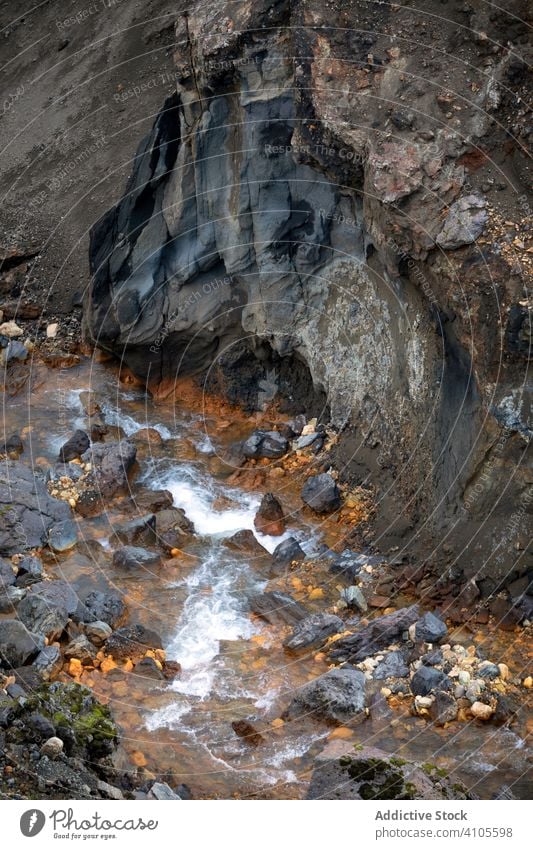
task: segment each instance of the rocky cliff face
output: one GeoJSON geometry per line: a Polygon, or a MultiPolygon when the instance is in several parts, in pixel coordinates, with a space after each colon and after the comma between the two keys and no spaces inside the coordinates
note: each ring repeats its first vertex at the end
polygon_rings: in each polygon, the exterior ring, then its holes
{"type": "Polygon", "coordinates": [[[378,506],[372,539],[383,550],[422,551],[437,573],[455,579],[475,575],[485,593],[527,569],[526,543],[533,499],[531,466],[527,464],[531,386],[526,382],[532,319],[527,289],[532,253],[524,220],[529,214],[526,110],[527,4],[518,0],[505,12],[494,12],[485,3],[429,2],[420,7],[317,0],[196,3],[177,19],[176,93],[166,100],[150,135],[142,142],[124,198],[93,228],[91,240],[92,286],[86,309],[86,326],[95,343],[121,357],[155,393],[179,388],[180,379],[198,374],[208,391],[223,391],[233,401],[255,410],[273,400],[287,409],[318,413],[341,432],[334,459],[342,476],[375,486],[378,506]]]}

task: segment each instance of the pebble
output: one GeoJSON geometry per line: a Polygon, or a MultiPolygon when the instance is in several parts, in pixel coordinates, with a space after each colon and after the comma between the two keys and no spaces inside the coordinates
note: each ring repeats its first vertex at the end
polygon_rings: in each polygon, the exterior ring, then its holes
{"type": "Polygon", "coordinates": [[[476,700],[471,706],[470,710],[473,716],[478,719],[485,721],[491,718],[495,710],[490,706],[476,700]]]}
{"type": "Polygon", "coordinates": [[[0,327],[0,334],[8,337],[9,338],[15,338],[23,335],[23,330],[13,321],[9,321],[1,324],[0,327]]]}
{"type": "Polygon", "coordinates": [[[460,684],[466,687],[470,682],[471,678],[470,677],[470,673],[465,670],[460,670],[458,674],[458,678],[459,684],[460,684]]]}
{"type": "Polygon", "coordinates": [[[523,680],[523,686],[528,689],[531,689],[533,685],[533,679],[530,675],[523,680]]]}
{"type": "Polygon", "coordinates": [[[40,750],[41,755],[54,759],[62,753],[64,744],[60,738],[53,736],[44,742],[40,750]]]}
{"type": "Polygon", "coordinates": [[[47,338],[52,339],[56,337],[58,331],[58,327],[59,327],[58,323],[53,323],[49,325],[48,325],[46,330],[46,334],[47,338]]]}
{"type": "Polygon", "coordinates": [[[500,670],[500,675],[501,679],[505,681],[509,678],[509,670],[508,666],[504,663],[499,663],[498,666],[499,672],[500,670]]]}

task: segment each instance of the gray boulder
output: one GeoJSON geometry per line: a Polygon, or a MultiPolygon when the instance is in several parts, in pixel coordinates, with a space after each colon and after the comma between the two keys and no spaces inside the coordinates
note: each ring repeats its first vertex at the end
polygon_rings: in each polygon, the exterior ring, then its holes
{"type": "Polygon", "coordinates": [[[425,666],[421,666],[415,673],[410,683],[412,693],[415,695],[426,696],[435,690],[450,690],[452,686],[452,682],[445,673],[432,667],[425,666]]]}
{"type": "Polygon", "coordinates": [[[0,464],[0,555],[8,556],[46,545],[49,531],[55,524],[70,519],[70,510],[68,504],[51,497],[48,492],[44,481],[35,469],[31,469],[17,461],[5,461],[0,464]]]}
{"type": "Polygon", "coordinates": [[[0,620],[0,659],[3,666],[15,668],[23,665],[32,657],[39,653],[44,647],[44,639],[42,635],[30,632],[22,621],[11,619],[0,620]]]}
{"type": "Polygon", "coordinates": [[[58,639],[63,632],[69,620],[69,615],[62,602],[52,603],[49,599],[38,594],[29,593],[19,604],[17,611],[19,619],[29,630],[43,635],[52,641],[58,639]]]}
{"type": "Polygon", "coordinates": [[[56,676],[62,670],[63,662],[61,652],[58,646],[54,645],[44,646],[35,659],[32,665],[42,678],[43,680],[47,681],[56,676]]]}
{"type": "Polygon", "coordinates": [[[137,517],[129,522],[114,526],[114,534],[118,541],[126,545],[133,545],[138,543],[149,544],[154,544],[156,541],[156,517],[154,513],[148,513],[141,517],[137,517]]]}
{"type": "Polygon", "coordinates": [[[99,621],[103,622],[112,628],[116,628],[122,621],[126,613],[126,606],[121,597],[115,593],[98,591],[93,591],[88,594],[81,606],[81,620],[87,623],[93,623],[99,621]]]}
{"type": "Polygon", "coordinates": [[[76,430],[66,443],[59,449],[58,462],[63,463],[67,463],[74,459],[80,458],[83,453],[89,448],[90,442],[88,435],[83,430],[76,430]]]}
{"type": "Polygon", "coordinates": [[[436,243],[443,249],[452,250],[473,243],[482,233],[488,221],[488,213],[486,209],[486,200],[480,196],[472,194],[459,199],[451,204],[442,229],[436,237],[436,243]]]}
{"type": "Polygon", "coordinates": [[[159,649],[163,648],[160,636],[155,632],[141,625],[137,624],[122,627],[115,631],[108,639],[106,643],[106,653],[112,655],[115,660],[131,659],[135,661],[142,658],[149,649],[159,649]]]}
{"type": "Polygon", "coordinates": [[[276,431],[255,431],[245,442],[243,446],[243,452],[245,457],[250,458],[263,458],[276,459],[281,457],[287,453],[289,445],[288,440],[280,433],[276,431]]]}
{"type": "Polygon", "coordinates": [[[126,569],[133,569],[142,568],[147,569],[156,568],[162,564],[161,555],[157,552],[150,551],[136,546],[125,546],[116,551],[113,556],[113,566],[126,569]]]}
{"type": "Polygon", "coordinates": [[[308,799],[395,800],[431,800],[468,799],[473,798],[463,786],[453,779],[453,783],[436,768],[432,770],[422,768],[417,764],[370,746],[355,747],[353,743],[341,740],[332,740],[315,760],[315,767],[306,797],[308,799]]]}
{"type": "Polygon", "coordinates": [[[409,673],[409,669],[403,651],[393,651],[388,654],[383,661],[378,664],[374,670],[373,674],[373,678],[377,680],[384,680],[390,678],[401,678],[406,677],[409,673]]]}
{"type": "Polygon", "coordinates": [[[358,662],[384,649],[402,637],[404,632],[419,619],[420,613],[417,605],[413,605],[375,619],[352,635],[341,639],[332,644],[329,655],[336,660],[358,662]]]}
{"type": "Polygon", "coordinates": [[[283,646],[289,651],[296,652],[318,648],[326,641],[328,637],[341,631],[343,627],[343,621],[337,616],[325,613],[317,613],[306,617],[295,626],[291,635],[283,642],[283,646]]]}
{"type": "Polygon", "coordinates": [[[119,442],[93,444],[81,457],[82,461],[92,463],[90,478],[96,490],[102,498],[108,498],[120,491],[128,488],[128,473],[136,460],[136,448],[134,444],[126,439],[119,442]]]}
{"type": "Polygon", "coordinates": [[[272,566],[274,570],[279,570],[286,567],[295,561],[303,561],[306,555],[297,540],[293,537],[288,537],[279,544],[274,550],[272,557],[272,566]]]}
{"type": "Polygon", "coordinates": [[[415,629],[415,636],[417,641],[423,641],[429,643],[437,643],[441,641],[446,637],[448,630],[447,626],[438,616],[431,612],[427,612],[416,624],[415,629]]]}
{"type": "Polygon", "coordinates": [[[293,625],[305,618],[309,615],[307,609],[288,594],[275,591],[253,595],[249,601],[251,610],[270,624],[288,624],[293,625]]]}
{"type": "Polygon", "coordinates": [[[8,586],[5,590],[5,592],[0,592],[0,613],[12,613],[16,607],[25,596],[27,591],[24,588],[16,586],[8,586]]]}
{"type": "Polygon", "coordinates": [[[365,685],[365,675],[360,671],[354,668],[344,667],[330,670],[323,675],[308,683],[301,688],[293,699],[286,713],[288,718],[308,716],[342,724],[360,722],[366,718],[365,707],[366,700],[365,685]]]}
{"type": "Polygon", "coordinates": [[[329,473],[322,473],[308,478],[301,492],[301,497],[305,504],[318,513],[327,513],[332,512],[341,506],[341,499],[339,490],[335,481],[329,473]]]}

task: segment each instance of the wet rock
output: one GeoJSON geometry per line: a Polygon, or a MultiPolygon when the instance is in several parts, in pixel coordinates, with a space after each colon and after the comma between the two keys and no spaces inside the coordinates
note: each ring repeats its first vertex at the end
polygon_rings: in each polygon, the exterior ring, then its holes
{"type": "Polygon", "coordinates": [[[100,405],[96,394],[92,391],[83,391],[79,393],[79,400],[87,416],[91,417],[100,412],[100,405]]]}
{"type": "Polygon", "coordinates": [[[458,712],[458,706],[454,697],[449,693],[443,690],[437,690],[434,695],[434,699],[428,710],[430,718],[436,725],[441,726],[456,719],[458,712]]]}
{"type": "Polygon", "coordinates": [[[419,619],[419,609],[416,604],[375,619],[352,635],[341,639],[332,644],[329,653],[332,658],[338,660],[349,660],[353,662],[359,662],[385,648],[399,639],[407,629],[419,619]]]}
{"type": "Polygon", "coordinates": [[[451,204],[442,229],[438,234],[436,238],[437,245],[446,250],[453,250],[472,243],[481,235],[488,221],[488,214],[486,210],[487,203],[485,199],[478,195],[471,194],[460,199],[451,204]]]}
{"type": "Polygon", "coordinates": [[[112,633],[112,628],[105,621],[96,621],[90,622],[85,625],[85,633],[88,639],[95,646],[99,647],[103,645],[112,633]]]}
{"type": "Polygon", "coordinates": [[[295,626],[291,635],[283,642],[283,646],[288,650],[294,652],[315,649],[323,645],[329,636],[343,631],[343,622],[339,617],[331,614],[323,613],[309,615],[295,626]]]}
{"type": "Polygon", "coordinates": [[[308,478],[301,492],[301,497],[305,504],[318,513],[328,513],[338,509],[341,505],[340,493],[334,479],[327,473],[322,473],[308,478]]]}
{"type": "Polygon", "coordinates": [[[307,799],[406,800],[432,800],[467,799],[472,798],[463,786],[456,782],[452,785],[448,779],[438,775],[437,771],[424,770],[418,765],[370,746],[355,747],[347,741],[332,740],[316,759],[307,799]]]}
{"type": "Polygon", "coordinates": [[[114,526],[114,536],[122,543],[126,545],[133,545],[139,543],[147,545],[156,543],[156,518],[155,514],[151,513],[132,520],[128,522],[114,526]]]}
{"type": "Polygon", "coordinates": [[[150,657],[144,657],[135,664],[134,670],[136,675],[156,680],[164,680],[165,676],[161,668],[159,667],[154,659],[150,657]]]}
{"type": "Polygon", "coordinates": [[[437,643],[443,640],[448,633],[448,629],[445,623],[437,616],[433,612],[428,612],[416,623],[415,630],[415,636],[417,641],[422,641],[428,643],[437,643]]]}
{"type": "Polygon", "coordinates": [[[11,459],[17,459],[24,450],[24,445],[20,437],[17,433],[13,433],[0,448],[0,454],[5,454],[11,459]]]}
{"type": "Polygon", "coordinates": [[[411,690],[414,695],[427,696],[435,690],[450,690],[452,686],[451,682],[447,675],[433,667],[421,666],[415,673],[410,683],[411,690]]]}
{"type": "Polygon", "coordinates": [[[129,545],[121,548],[116,551],[113,556],[113,566],[126,569],[152,569],[161,566],[162,562],[161,555],[157,552],[149,551],[139,547],[129,545]]]}
{"type": "Polygon", "coordinates": [[[61,652],[58,646],[54,645],[44,646],[35,659],[32,665],[45,682],[55,677],[62,670],[63,662],[61,652]]]}
{"type": "Polygon", "coordinates": [[[89,640],[87,636],[82,634],[71,640],[64,649],[64,655],[67,660],[73,659],[77,659],[81,661],[82,665],[88,665],[92,664],[96,656],[96,650],[94,645],[89,640]]]}
{"type": "Polygon", "coordinates": [[[372,677],[377,680],[384,680],[390,678],[401,678],[406,677],[409,673],[409,668],[406,662],[404,651],[392,651],[374,669],[372,677]]]}
{"type": "Polygon", "coordinates": [[[187,517],[184,511],[180,508],[169,508],[159,511],[156,515],[156,522],[157,540],[158,544],[163,546],[170,551],[174,548],[180,548],[188,542],[195,533],[195,529],[193,524],[187,517]]]}
{"type": "Polygon", "coordinates": [[[126,606],[120,596],[111,592],[93,591],[88,594],[83,603],[81,617],[84,622],[89,623],[104,622],[113,629],[120,625],[126,614],[126,606]]]}
{"type": "Polygon", "coordinates": [[[10,561],[0,557],[0,589],[5,589],[15,584],[16,578],[15,572],[10,561]]]}
{"type": "Polygon", "coordinates": [[[294,537],[288,537],[279,544],[274,550],[272,557],[272,566],[275,571],[283,569],[290,565],[292,562],[305,560],[305,553],[298,542],[294,537]]]}
{"type": "Polygon", "coordinates": [[[67,463],[74,459],[80,458],[87,450],[89,448],[90,442],[88,435],[84,431],[77,429],[65,444],[59,449],[58,460],[61,463],[67,463]]]}
{"type": "Polygon", "coordinates": [[[171,492],[167,490],[137,489],[132,497],[132,503],[137,513],[154,512],[160,511],[172,507],[173,503],[173,497],[171,492]]]}
{"type": "Polygon", "coordinates": [[[309,615],[307,609],[289,595],[281,592],[274,591],[257,594],[251,597],[249,601],[252,612],[259,616],[270,624],[287,624],[294,625],[309,615]]]}
{"type": "Polygon", "coordinates": [[[496,702],[493,716],[493,720],[496,724],[501,725],[514,721],[521,711],[521,707],[518,701],[509,694],[496,693],[495,696],[496,702]]]}
{"type": "Polygon", "coordinates": [[[247,720],[241,719],[232,721],[231,726],[236,735],[243,739],[247,744],[255,747],[264,742],[264,738],[257,730],[252,723],[247,720]]]}
{"type": "Polygon", "coordinates": [[[284,533],[285,529],[285,520],[282,507],[277,498],[271,493],[266,493],[263,497],[257,513],[254,520],[254,526],[258,532],[267,535],[278,536],[284,533]]]}
{"type": "Polygon", "coordinates": [[[128,488],[128,473],[136,460],[136,448],[134,444],[126,439],[119,442],[94,444],[80,457],[84,463],[91,463],[90,479],[94,482],[94,487],[102,498],[108,498],[128,488]]]}
{"type": "Polygon", "coordinates": [[[59,553],[67,551],[74,547],[78,542],[77,527],[73,520],[68,519],[63,521],[55,523],[50,529],[48,533],[48,545],[54,551],[59,553]]]}
{"type": "Polygon", "coordinates": [[[344,667],[339,669],[332,669],[321,676],[306,684],[296,693],[286,713],[289,718],[310,715],[317,719],[321,719],[342,724],[358,722],[366,719],[365,706],[366,701],[365,686],[365,677],[363,673],[353,668],[344,667]]]}
{"type": "Polygon", "coordinates": [[[4,667],[20,667],[31,658],[39,653],[44,646],[44,640],[41,634],[30,632],[21,620],[10,619],[0,620],[0,660],[4,667]]]}
{"type": "Polygon", "coordinates": [[[5,461],[0,464],[0,555],[7,556],[40,547],[46,544],[49,530],[57,523],[70,518],[70,509],[67,504],[51,497],[48,493],[44,480],[40,478],[37,470],[28,468],[18,461],[5,461]]]}
{"type": "Polygon", "coordinates": [[[163,801],[172,800],[181,800],[182,797],[172,790],[169,785],[163,782],[154,782],[147,795],[147,799],[163,801]]]}
{"type": "Polygon", "coordinates": [[[163,439],[159,431],[154,428],[146,427],[136,431],[131,437],[134,441],[140,442],[149,445],[158,445],[162,443],[163,439]]]}
{"type": "Polygon", "coordinates": [[[141,625],[132,625],[124,626],[115,631],[108,639],[106,645],[106,653],[112,655],[115,660],[120,660],[127,659],[138,660],[145,656],[147,650],[163,648],[160,636],[155,632],[141,625]]]}
{"type": "Polygon", "coordinates": [[[254,459],[263,458],[276,459],[281,457],[288,452],[289,445],[288,440],[280,433],[276,431],[255,431],[245,442],[243,446],[243,452],[245,457],[254,459]]]}
{"type": "Polygon", "coordinates": [[[8,586],[4,593],[0,592],[0,613],[12,613],[20,602],[26,595],[26,591],[23,587],[8,586]]]}
{"type": "Polygon", "coordinates": [[[240,530],[232,536],[224,541],[225,546],[233,550],[243,552],[255,556],[260,556],[267,555],[268,551],[260,544],[251,530],[240,530]]]}

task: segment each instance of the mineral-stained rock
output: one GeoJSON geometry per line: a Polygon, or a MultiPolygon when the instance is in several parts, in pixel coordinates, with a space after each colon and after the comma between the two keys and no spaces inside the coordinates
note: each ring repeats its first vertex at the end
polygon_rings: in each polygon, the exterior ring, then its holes
{"type": "Polygon", "coordinates": [[[169,551],[175,548],[180,548],[186,544],[194,534],[195,531],[193,523],[187,517],[183,509],[174,507],[161,510],[156,514],[156,536],[158,544],[165,547],[169,551]]]}
{"type": "Polygon", "coordinates": [[[334,479],[327,473],[321,473],[321,474],[310,476],[307,480],[302,490],[301,496],[304,503],[313,509],[316,513],[327,513],[332,512],[340,507],[341,503],[340,493],[334,479]]]}
{"type": "Polygon", "coordinates": [[[418,765],[370,746],[357,747],[347,741],[333,739],[317,758],[306,799],[400,800],[441,800],[474,798],[457,781],[452,782],[439,774],[438,770],[423,769],[418,765]]]}
{"type": "Polygon", "coordinates": [[[257,531],[267,535],[278,536],[284,533],[285,527],[285,520],[283,510],[281,505],[277,498],[271,493],[266,493],[262,499],[257,513],[254,520],[254,525],[257,531]]]}
{"type": "Polygon", "coordinates": [[[289,718],[304,716],[310,716],[316,719],[321,719],[342,724],[360,722],[366,718],[365,707],[366,702],[365,683],[365,677],[363,673],[353,668],[344,667],[337,669],[332,669],[301,687],[297,692],[288,708],[286,713],[289,718]]]}
{"type": "Polygon", "coordinates": [[[306,608],[289,595],[284,593],[274,591],[254,595],[249,599],[250,607],[253,612],[271,624],[289,624],[293,625],[308,616],[308,612],[306,608]]]}
{"type": "Polygon", "coordinates": [[[419,609],[417,605],[413,605],[375,619],[352,635],[338,640],[331,645],[330,656],[336,660],[349,660],[353,662],[358,662],[387,647],[403,636],[403,632],[416,622],[419,617],[419,609]]]}
{"type": "Polygon", "coordinates": [[[258,557],[268,555],[268,551],[261,545],[251,530],[241,530],[236,533],[224,541],[224,545],[228,548],[258,557]]]}
{"type": "Polygon", "coordinates": [[[330,636],[343,630],[343,623],[340,617],[331,614],[323,613],[309,615],[295,626],[291,635],[284,640],[283,644],[286,649],[293,652],[315,649],[321,646],[326,640],[330,636]]]}
{"type": "Polygon", "coordinates": [[[155,649],[162,648],[161,637],[155,632],[138,624],[136,625],[124,626],[113,632],[113,634],[108,638],[105,649],[106,653],[112,655],[115,660],[120,660],[128,658],[135,660],[140,659],[145,656],[147,651],[155,649]]]}

